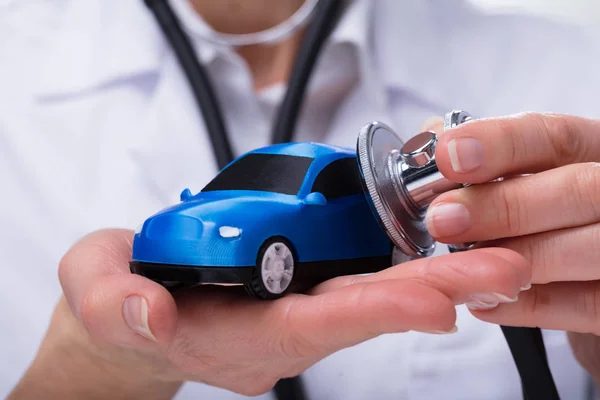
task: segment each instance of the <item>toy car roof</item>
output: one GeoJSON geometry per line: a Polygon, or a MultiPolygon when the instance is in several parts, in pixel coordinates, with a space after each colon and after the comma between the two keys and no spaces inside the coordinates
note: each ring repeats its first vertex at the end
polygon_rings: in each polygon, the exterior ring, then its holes
{"type": "Polygon", "coordinates": [[[345,157],[352,156],[356,156],[356,151],[347,148],[312,142],[290,142],[292,143],[287,143],[271,145],[248,152],[247,154],[275,154],[314,158],[326,156],[333,156],[337,155],[345,157]]]}

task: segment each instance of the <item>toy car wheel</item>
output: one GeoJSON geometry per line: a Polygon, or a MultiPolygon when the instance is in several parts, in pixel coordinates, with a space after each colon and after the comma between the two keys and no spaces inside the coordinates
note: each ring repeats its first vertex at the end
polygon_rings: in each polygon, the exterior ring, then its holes
{"type": "Polygon", "coordinates": [[[257,259],[257,263],[252,280],[248,288],[252,295],[265,299],[275,299],[283,296],[291,284],[294,277],[296,261],[291,245],[284,238],[274,238],[264,243],[259,252],[257,259]]]}

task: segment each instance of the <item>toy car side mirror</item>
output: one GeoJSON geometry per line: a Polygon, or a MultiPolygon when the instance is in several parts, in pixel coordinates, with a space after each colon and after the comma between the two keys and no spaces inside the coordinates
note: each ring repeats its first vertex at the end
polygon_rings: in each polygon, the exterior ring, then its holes
{"type": "Polygon", "coordinates": [[[187,188],[183,190],[180,195],[180,200],[183,202],[185,202],[189,200],[193,196],[189,188],[187,188]]]}
{"type": "Polygon", "coordinates": [[[318,192],[312,192],[305,197],[304,202],[305,204],[310,205],[324,205],[328,202],[327,201],[323,194],[318,192]]]}

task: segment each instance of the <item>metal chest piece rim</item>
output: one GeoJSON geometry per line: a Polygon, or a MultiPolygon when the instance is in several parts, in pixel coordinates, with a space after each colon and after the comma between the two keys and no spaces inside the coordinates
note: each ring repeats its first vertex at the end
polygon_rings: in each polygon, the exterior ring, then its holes
{"type": "MultiPolygon", "coordinates": [[[[435,148],[437,137],[434,132],[421,132],[405,143],[387,124],[375,121],[365,125],[360,131],[357,141],[357,157],[363,188],[371,210],[394,245],[405,254],[413,259],[430,256],[435,250],[436,243],[425,227],[425,214],[431,199],[423,201],[415,201],[410,180],[412,175],[432,176],[436,175],[445,180],[438,171],[435,161],[435,148]]],[[[469,113],[462,111],[452,111],[444,116],[444,131],[473,119],[469,113]]],[[[445,191],[453,188],[446,185],[445,191]]],[[[464,185],[458,184],[454,187],[461,187],[464,185]]]]}
{"type": "Polygon", "coordinates": [[[399,160],[404,143],[390,127],[380,122],[373,122],[364,126],[360,131],[357,142],[357,155],[363,188],[372,211],[395,246],[408,256],[412,258],[419,258],[431,255],[435,249],[435,242],[426,229],[423,219],[414,219],[411,215],[411,207],[402,188],[402,183],[397,181],[398,174],[395,170],[399,160]]]}

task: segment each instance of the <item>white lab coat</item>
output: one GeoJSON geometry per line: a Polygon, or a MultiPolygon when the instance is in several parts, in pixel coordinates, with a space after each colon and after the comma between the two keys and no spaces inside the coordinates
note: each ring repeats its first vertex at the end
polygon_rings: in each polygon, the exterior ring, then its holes
{"type": "MultiPolygon", "coordinates": [[[[140,1],[98,0],[65,0],[49,2],[7,2],[0,11],[0,261],[0,394],[6,395],[34,356],[60,291],[56,275],[57,261],[79,236],[104,227],[136,227],[145,217],[176,201],[183,187],[198,191],[217,172],[208,139],[186,82],[152,17],[140,1]]],[[[344,98],[324,132],[314,132],[306,115],[298,140],[318,140],[353,147],[359,127],[372,120],[383,120],[408,139],[424,119],[459,107],[481,117],[528,111],[553,111],[599,118],[600,58],[599,45],[577,29],[523,16],[484,16],[457,0],[373,0],[363,35],[345,32],[360,47],[361,84],[344,98]]],[[[463,307],[458,307],[458,334],[443,336],[408,333],[384,336],[333,354],[303,374],[310,399],[411,399],[509,400],[521,398],[520,381],[499,327],[476,320],[463,307]]],[[[545,332],[550,363],[563,399],[584,399],[587,391],[587,376],[574,360],[563,332],[545,332]]],[[[237,154],[267,143],[267,125],[251,109],[254,101],[233,97],[224,85],[220,90],[234,133],[237,154]]],[[[190,382],[177,396],[182,399],[240,399],[240,395],[190,382]]],[[[210,68],[218,76],[218,63],[210,68]]],[[[204,62],[212,57],[203,52],[204,62]]]]}

